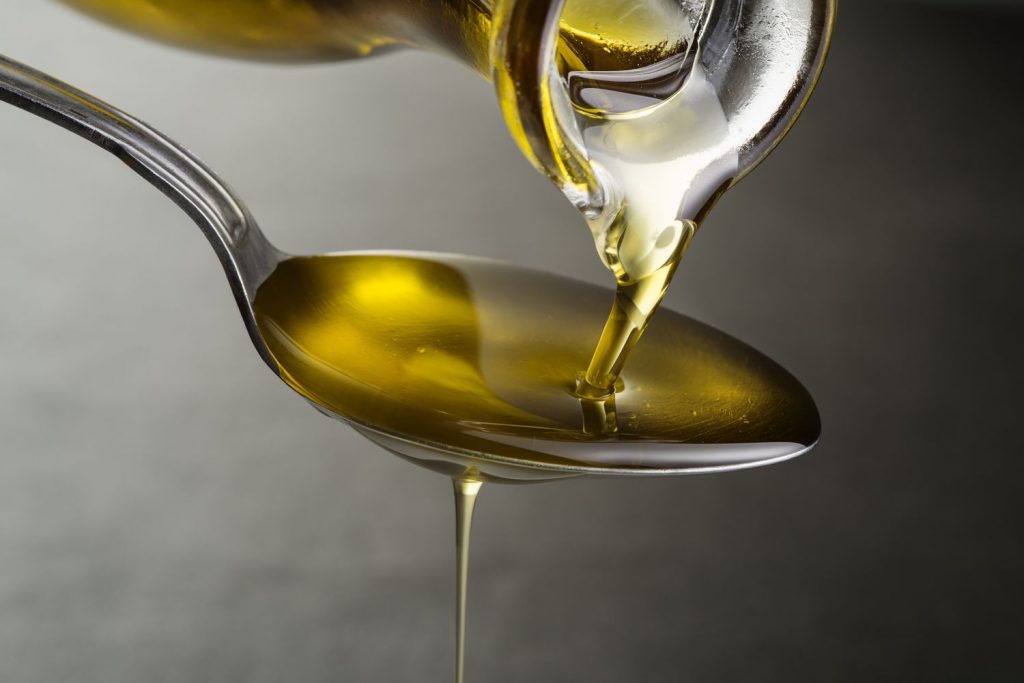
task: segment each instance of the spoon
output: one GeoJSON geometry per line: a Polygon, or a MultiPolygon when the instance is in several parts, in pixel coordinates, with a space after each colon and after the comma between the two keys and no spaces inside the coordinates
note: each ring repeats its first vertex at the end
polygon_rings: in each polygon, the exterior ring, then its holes
{"type": "MultiPolygon", "coordinates": [[[[449,299],[512,316],[535,312],[505,301],[505,293],[542,285],[547,295],[538,318],[560,320],[589,309],[604,314],[607,294],[603,289],[531,270],[463,256],[409,253],[356,253],[295,258],[271,245],[245,207],[224,182],[188,151],[141,121],[81,91],[8,58],[0,57],[0,99],[66,128],[112,153],[169,197],[197,223],[220,259],[253,345],[270,369],[323,413],[346,422],[384,448],[418,464],[458,477],[461,471],[481,480],[515,482],[585,475],[661,475],[724,471],[770,464],[797,456],[813,448],[821,432],[817,412],[810,395],[791,375],[758,352],[712,328],[666,310],[665,334],[676,336],[660,346],[674,351],[650,357],[646,376],[653,382],[668,372],[679,376],[678,394],[694,401],[693,415],[713,415],[709,422],[695,419],[693,424],[666,424],[665,430],[640,438],[583,439],[579,433],[557,428],[543,416],[528,416],[517,426],[497,420],[455,420],[450,432],[438,432],[430,419],[383,418],[359,412],[381,390],[346,371],[353,358],[311,358],[288,346],[299,332],[288,327],[289,316],[305,307],[320,310],[322,302],[349,304],[358,292],[376,291],[374,277],[382,271],[407,279],[413,276],[454,283],[445,292],[449,299]],[[321,275],[310,281],[332,285],[330,289],[310,291],[301,300],[277,300],[274,284],[297,269],[312,269],[321,275]],[[303,379],[303,363],[328,363],[342,383],[324,390],[303,379]],[[699,353],[678,353],[680,343],[699,353]]],[[[495,339],[483,325],[472,357],[479,366],[495,339]]],[[[345,309],[347,329],[363,330],[359,308],[345,309]]],[[[594,334],[580,333],[584,358],[594,334]]],[[[370,337],[363,349],[390,342],[370,337]]],[[[429,301],[405,309],[429,310],[429,301]]],[[[797,83],[779,95],[789,97],[797,83]]]]}

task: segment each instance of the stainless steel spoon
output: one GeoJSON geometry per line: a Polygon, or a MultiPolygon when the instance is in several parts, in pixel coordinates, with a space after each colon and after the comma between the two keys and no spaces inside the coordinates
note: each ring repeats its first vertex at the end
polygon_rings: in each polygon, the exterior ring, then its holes
{"type": "MultiPolygon", "coordinates": [[[[224,182],[186,150],[141,121],[81,91],[15,61],[0,56],[0,98],[82,136],[123,160],[129,167],[169,197],[193,219],[210,242],[222,264],[254,347],[271,369],[283,379],[282,368],[260,330],[253,305],[260,285],[291,256],[273,246],[260,230],[250,213],[224,182]]],[[[522,459],[502,453],[501,448],[472,450],[449,448],[445,443],[380,425],[313,403],[321,411],[345,421],[382,447],[431,468],[451,473],[453,467],[472,468],[474,475],[484,479],[510,481],[540,480],[583,475],[667,475],[730,470],[768,464],[800,455],[813,447],[819,435],[816,411],[808,394],[787,373],[777,369],[794,404],[804,416],[796,428],[780,415],[778,424],[767,424],[756,442],[737,444],[695,442],[671,444],[677,454],[660,467],[656,458],[640,469],[623,460],[623,450],[658,452],[658,444],[577,443],[566,451],[564,441],[552,442],[552,459],[522,459]],[[612,448],[606,462],[589,456],[576,460],[572,453],[612,448]],[[773,429],[786,438],[772,439],[773,429]]],[[[779,94],[780,102],[795,118],[794,93],[807,93],[807,82],[787,83],[779,94]]],[[[510,282],[534,279],[536,273],[523,269],[511,269],[510,282]]],[[[814,79],[820,66],[820,60],[812,69],[801,71],[800,79],[814,79]]],[[[785,134],[785,126],[775,123],[775,137],[785,134]]],[[[456,262],[460,258],[435,256],[440,261],[456,262]]],[[[749,350],[733,340],[722,343],[749,350]]]]}

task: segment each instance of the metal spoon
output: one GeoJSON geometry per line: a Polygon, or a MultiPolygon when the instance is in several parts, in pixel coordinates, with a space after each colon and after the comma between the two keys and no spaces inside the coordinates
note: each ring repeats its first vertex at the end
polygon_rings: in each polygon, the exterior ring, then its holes
{"type": "MultiPolygon", "coordinates": [[[[15,61],[0,56],[0,99],[79,134],[118,157],[137,173],[168,196],[193,219],[210,242],[222,264],[254,347],[270,368],[287,382],[287,375],[260,328],[253,305],[259,288],[280,265],[294,258],[270,244],[245,206],[222,181],[185,149],[141,121],[81,91],[15,61]]],[[[779,411],[763,426],[757,438],[746,443],[672,442],[673,458],[658,461],[659,443],[550,441],[550,459],[520,458],[505,451],[500,438],[478,451],[448,447],[444,442],[367,421],[313,400],[316,408],[347,423],[388,450],[426,466],[451,474],[454,468],[470,468],[474,476],[488,480],[513,481],[540,480],[583,475],[667,475],[730,470],[769,464],[800,455],[813,447],[819,436],[817,413],[810,396],[788,373],[742,344],[695,322],[682,322],[730,353],[745,354],[764,367],[768,379],[779,384],[791,410],[779,411]],[[651,461],[638,468],[635,453],[654,453],[651,461]]],[[[505,266],[506,287],[533,280],[539,276],[533,271],[505,266]]],[[[481,262],[469,258],[431,255],[432,261],[459,267],[481,262]]],[[[791,109],[793,93],[805,92],[806,84],[797,81],[778,94],[791,109]]],[[[820,65],[800,73],[803,79],[815,78],[820,65]]],[[[553,284],[585,289],[589,287],[563,279],[553,284]]],[[[572,301],[553,296],[554,307],[572,305],[572,301]]],[[[774,125],[775,136],[784,134],[784,126],[774,125]]],[[[532,445],[545,447],[543,435],[532,445]]]]}

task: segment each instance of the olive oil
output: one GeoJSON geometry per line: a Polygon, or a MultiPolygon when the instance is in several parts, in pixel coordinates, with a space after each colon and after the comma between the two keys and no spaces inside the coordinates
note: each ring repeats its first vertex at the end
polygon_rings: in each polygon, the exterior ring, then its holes
{"type": "Polygon", "coordinates": [[[711,206],[739,174],[739,156],[719,94],[701,66],[701,31],[714,3],[709,0],[566,0],[550,34],[549,0],[64,0],[98,16],[159,39],[203,49],[261,59],[315,61],[362,57],[409,46],[448,52],[493,81],[509,131],[527,158],[573,202],[589,225],[599,257],[615,277],[616,289],[610,315],[607,291],[560,277],[474,259],[428,254],[344,254],[286,259],[260,286],[253,301],[257,324],[283,380],[323,412],[345,420],[386,449],[454,478],[457,520],[456,682],[463,681],[466,587],[472,509],[482,482],[539,480],[590,473],[657,474],[720,470],[761,464],[797,455],[816,443],[820,429],[815,403],[795,379],[759,352],[707,326],[667,310],[650,324],[682,257],[711,206]]]}
{"type": "Polygon", "coordinates": [[[320,409],[379,433],[465,456],[459,462],[424,463],[455,477],[471,469],[482,481],[512,478],[494,464],[511,463],[555,475],[607,470],[639,474],[677,469],[719,469],[799,453],[817,440],[820,424],[812,400],[796,379],[765,356],[725,334],[672,311],[662,311],[623,372],[616,400],[620,428],[612,434],[587,434],[576,394],[576,372],[585,365],[606,317],[607,290],[561,277],[476,258],[411,253],[357,253],[293,258],[283,261],[259,288],[254,303],[258,327],[278,365],[281,378],[320,409]]]}

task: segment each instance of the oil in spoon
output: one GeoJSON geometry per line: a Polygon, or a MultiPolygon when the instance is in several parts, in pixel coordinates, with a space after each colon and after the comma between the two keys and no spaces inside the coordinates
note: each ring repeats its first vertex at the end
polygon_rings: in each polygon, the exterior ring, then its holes
{"type": "Polygon", "coordinates": [[[481,481],[515,481],[602,472],[638,474],[730,469],[794,455],[816,442],[820,427],[812,398],[795,378],[767,357],[732,337],[668,309],[660,312],[622,372],[622,389],[616,395],[620,429],[611,434],[587,434],[575,392],[575,373],[586,364],[606,318],[607,289],[551,274],[475,258],[413,253],[357,253],[291,258],[282,262],[259,288],[253,303],[257,324],[283,380],[324,412],[341,417],[392,450],[421,446],[420,463],[450,476],[462,476],[472,465],[481,481]]]}

